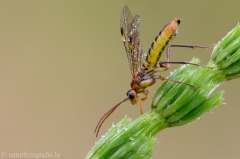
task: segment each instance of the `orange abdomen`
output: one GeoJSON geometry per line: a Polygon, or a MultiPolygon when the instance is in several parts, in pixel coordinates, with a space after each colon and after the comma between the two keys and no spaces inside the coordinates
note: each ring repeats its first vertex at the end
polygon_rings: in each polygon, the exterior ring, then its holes
{"type": "Polygon", "coordinates": [[[176,37],[177,33],[177,29],[179,24],[180,24],[180,20],[179,20],[175,18],[175,19],[165,26],[159,33],[156,37],[154,41],[152,43],[150,48],[149,49],[148,54],[144,62],[143,61],[143,66],[146,70],[150,70],[154,68],[157,64],[158,63],[163,51],[164,51],[171,40],[175,37],[176,37]]]}

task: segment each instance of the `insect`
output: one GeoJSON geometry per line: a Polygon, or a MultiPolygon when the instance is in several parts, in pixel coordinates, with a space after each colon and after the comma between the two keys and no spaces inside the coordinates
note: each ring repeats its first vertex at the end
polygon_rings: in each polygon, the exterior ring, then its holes
{"type": "Polygon", "coordinates": [[[131,85],[130,83],[131,88],[126,93],[127,97],[113,107],[107,112],[105,113],[99,121],[95,129],[96,137],[101,127],[104,122],[117,107],[122,103],[128,100],[130,101],[132,105],[138,104],[138,102],[140,99],[140,108],[141,114],[143,113],[142,108],[142,102],[149,98],[153,98],[149,94],[149,92],[146,88],[154,84],[158,78],[163,81],[165,80],[182,84],[193,87],[193,89],[197,89],[194,86],[180,81],[172,80],[165,78],[157,73],[162,72],[169,69],[169,64],[189,64],[199,66],[203,65],[185,62],[172,62],[170,59],[170,51],[171,47],[201,48],[208,48],[209,46],[183,45],[170,45],[171,40],[177,36],[178,32],[178,26],[181,22],[181,20],[176,18],[174,19],[163,28],[156,37],[148,51],[148,52],[144,61],[142,60],[144,56],[142,45],[139,37],[140,27],[140,16],[136,15],[133,17],[128,7],[124,6],[121,16],[120,21],[120,30],[122,39],[127,56],[132,78],[131,85]],[[167,62],[159,62],[162,54],[166,49],[167,62]],[[138,94],[140,93],[144,94],[144,97],[139,99],[138,94]]]}

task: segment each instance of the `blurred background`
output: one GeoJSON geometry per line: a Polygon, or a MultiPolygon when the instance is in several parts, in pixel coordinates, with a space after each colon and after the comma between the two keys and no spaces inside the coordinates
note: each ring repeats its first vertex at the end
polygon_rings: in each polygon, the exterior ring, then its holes
{"type": "MultiPolygon", "coordinates": [[[[104,124],[97,139],[93,131],[100,117],[115,104],[125,98],[126,91],[130,88],[131,76],[125,52],[120,35],[120,16],[124,5],[128,5],[133,15],[137,14],[141,15],[141,37],[145,51],[147,51],[155,37],[165,25],[176,17],[182,20],[178,36],[172,43],[177,44],[188,44],[207,45],[215,43],[237,25],[240,18],[239,9],[240,1],[235,0],[221,1],[210,1],[206,0],[198,1],[187,0],[183,1],[165,1],[161,0],[139,1],[135,0],[123,1],[97,1],[70,0],[66,1],[58,0],[49,1],[45,0],[39,1],[23,0],[21,1],[0,1],[0,130],[0,151],[10,153],[18,152],[41,153],[49,152],[53,153],[58,152],[63,159],[84,158],[97,140],[111,127],[112,123],[116,123],[127,114],[130,118],[134,119],[140,116],[139,107],[132,106],[128,101],[121,105],[104,124]]],[[[240,158],[240,114],[239,99],[240,79],[225,83],[216,90],[225,90],[224,96],[226,104],[213,109],[211,113],[204,114],[201,119],[189,125],[164,130],[157,135],[158,143],[155,147],[155,155],[151,158],[180,159],[211,159],[215,158],[222,159],[228,158],[235,159],[240,158]]],[[[202,50],[196,49],[172,48],[172,61],[188,61],[195,57],[199,57],[204,65],[208,62],[212,49],[202,50]]],[[[150,87],[152,96],[162,82],[158,81],[155,85],[150,87]]],[[[148,112],[151,100],[143,103],[144,112],[148,112]]],[[[167,71],[162,74],[167,77],[171,71],[167,71]]],[[[161,60],[167,60],[164,54],[161,60]]],[[[172,70],[178,67],[171,65],[172,70]]]]}

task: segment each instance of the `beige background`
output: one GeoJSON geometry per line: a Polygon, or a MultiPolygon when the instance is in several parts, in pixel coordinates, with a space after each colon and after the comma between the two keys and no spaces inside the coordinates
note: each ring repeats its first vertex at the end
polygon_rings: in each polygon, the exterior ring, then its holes
{"type": "MultiPolygon", "coordinates": [[[[141,38],[146,52],[152,41],[163,26],[176,17],[181,18],[182,22],[179,28],[179,37],[172,42],[176,44],[192,44],[207,45],[216,42],[235,26],[240,19],[240,1],[236,0],[221,1],[215,0],[194,1],[190,0],[174,1],[153,0],[149,1],[91,1],[72,0],[64,1],[30,1],[23,0],[21,1],[0,1],[0,131],[0,151],[9,153],[20,152],[38,153],[43,152],[59,153],[63,159],[84,158],[90,149],[98,139],[93,133],[96,123],[105,112],[125,97],[131,78],[124,49],[121,42],[119,25],[120,15],[123,7],[126,3],[134,14],[140,14],[142,19],[141,26],[141,38]]],[[[235,159],[240,158],[240,115],[239,98],[240,80],[235,80],[224,84],[217,90],[225,90],[225,100],[226,104],[212,110],[213,114],[207,113],[200,120],[186,126],[168,129],[163,131],[157,135],[159,143],[154,147],[156,155],[151,158],[178,159],[224,159],[228,158],[235,159]]],[[[140,115],[139,108],[126,102],[107,120],[100,132],[102,136],[112,124],[117,122],[127,114],[134,119],[140,115]]],[[[189,60],[196,56],[202,59],[202,63],[206,64],[210,56],[211,50],[197,50],[174,48],[172,52],[172,60],[177,61],[189,60]]],[[[153,96],[161,81],[150,88],[153,96]]],[[[151,100],[144,103],[144,112],[148,111],[151,100]]],[[[166,76],[170,75],[169,71],[162,73],[166,76]]]]}

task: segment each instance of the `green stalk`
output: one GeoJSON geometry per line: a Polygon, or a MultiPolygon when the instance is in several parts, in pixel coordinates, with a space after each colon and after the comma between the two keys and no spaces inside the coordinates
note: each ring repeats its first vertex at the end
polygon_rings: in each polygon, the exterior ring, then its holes
{"type": "MultiPolygon", "coordinates": [[[[126,117],[122,119],[119,123],[111,127],[107,133],[95,144],[88,154],[86,158],[96,158],[100,159],[111,158],[141,158],[148,159],[154,154],[153,150],[156,140],[154,136],[162,130],[166,128],[177,126],[181,126],[192,122],[202,115],[218,105],[223,103],[223,90],[211,96],[212,91],[221,84],[227,81],[238,78],[240,77],[240,26],[239,24],[231,31],[215,46],[210,60],[206,67],[197,67],[193,65],[182,65],[167,78],[184,82],[192,85],[197,88],[195,91],[193,87],[166,81],[158,88],[153,100],[150,111],[131,122],[131,120],[126,117]]],[[[199,60],[195,58],[190,62],[198,64],[199,60]]]]}

